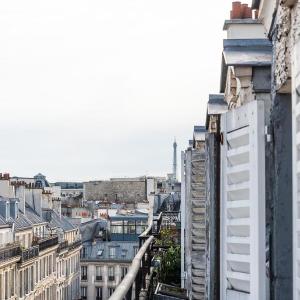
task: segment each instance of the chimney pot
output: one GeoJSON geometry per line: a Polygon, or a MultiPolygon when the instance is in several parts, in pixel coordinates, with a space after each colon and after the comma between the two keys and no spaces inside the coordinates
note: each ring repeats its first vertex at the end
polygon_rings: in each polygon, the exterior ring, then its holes
{"type": "Polygon", "coordinates": [[[252,19],[252,10],[249,6],[248,8],[248,4],[242,4],[242,19],[250,19],[248,18],[252,19]]]}
{"type": "Polygon", "coordinates": [[[242,17],[242,5],[240,1],[236,1],[232,2],[232,10],[230,14],[231,15],[231,19],[241,19],[242,17]]]}

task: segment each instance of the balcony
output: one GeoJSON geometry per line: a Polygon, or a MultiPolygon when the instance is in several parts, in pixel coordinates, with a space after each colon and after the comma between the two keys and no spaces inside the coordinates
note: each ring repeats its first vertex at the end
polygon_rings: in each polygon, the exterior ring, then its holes
{"type": "MultiPolygon", "coordinates": [[[[176,225],[180,220],[180,212],[176,211],[168,212],[169,211],[160,213],[160,215],[154,218],[152,222],[144,232],[139,237],[140,246],[137,254],[133,260],[130,268],[126,275],[109,299],[112,300],[133,299],[153,299],[157,283],[158,283],[154,276],[154,268],[152,264],[155,259],[155,254],[162,254],[167,249],[171,247],[162,237],[161,235],[166,229],[175,228],[175,233],[178,229],[176,225]],[[135,290],[134,294],[133,296],[133,290],[135,290]]],[[[178,243],[178,239],[175,238],[175,242],[178,243]]]]}
{"type": "Polygon", "coordinates": [[[60,241],[57,251],[59,253],[65,250],[68,250],[68,242],[69,241],[65,240],[61,242],[60,241]]]}
{"type": "MultiPolygon", "coordinates": [[[[139,236],[140,248],[137,254],[133,260],[130,268],[128,272],[122,281],[114,292],[109,299],[113,300],[132,299],[139,299],[142,295],[142,291],[148,289],[152,291],[152,287],[149,289],[149,283],[152,284],[151,264],[152,256],[151,251],[152,245],[156,239],[153,237],[158,235],[162,221],[162,212],[158,218],[153,220],[146,230],[139,236]],[[132,294],[133,286],[135,286],[135,295],[132,294]]],[[[150,299],[148,296],[144,299],[150,299]]]]}
{"type": "Polygon", "coordinates": [[[80,239],[76,241],[69,245],[69,249],[72,250],[78,248],[82,245],[82,241],[80,239]]]}
{"type": "Polygon", "coordinates": [[[39,256],[39,246],[34,246],[27,249],[23,250],[21,250],[21,261],[22,263],[31,259],[35,258],[39,256]]]}
{"type": "Polygon", "coordinates": [[[21,251],[20,244],[18,243],[12,243],[14,244],[6,245],[5,248],[0,249],[0,262],[5,260],[10,259],[14,257],[20,256],[21,255],[21,251]]]}
{"type": "Polygon", "coordinates": [[[44,238],[38,239],[35,242],[35,246],[36,244],[39,248],[39,251],[42,251],[48,248],[58,245],[58,236],[56,235],[52,235],[54,236],[49,236],[44,238]]]}

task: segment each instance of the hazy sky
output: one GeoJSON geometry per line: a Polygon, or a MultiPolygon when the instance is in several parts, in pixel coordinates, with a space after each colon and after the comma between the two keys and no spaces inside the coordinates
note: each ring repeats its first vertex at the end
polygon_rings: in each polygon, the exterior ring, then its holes
{"type": "Polygon", "coordinates": [[[163,175],[172,170],[172,142],[176,135],[179,151],[185,148],[192,135],[193,125],[204,123],[208,94],[219,92],[220,67],[222,40],[224,36],[222,29],[224,19],[229,16],[231,1],[173,0],[54,0],[48,1],[17,0],[0,2],[0,95],[1,99],[0,136],[1,140],[0,157],[1,171],[20,176],[32,176],[41,171],[51,180],[78,180],[101,179],[120,176],[163,175]]]}

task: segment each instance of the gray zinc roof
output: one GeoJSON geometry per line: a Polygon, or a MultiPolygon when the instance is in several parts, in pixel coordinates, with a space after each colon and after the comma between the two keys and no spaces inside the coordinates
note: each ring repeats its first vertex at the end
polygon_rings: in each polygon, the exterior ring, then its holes
{"type": "Polygon", "coordinates": [[[10,226],[0,214],[0,227],[9,227],[10,226]]]}
{"type": "Polygon", "coordinates": [[[227,111],[228,109],[228,105],[226,101],[224,99],[224,94],[210,94],[209,97],[209,99],[207,107],[207,114],[209,115],[220,114],[227,111]]]}
{"type": "Polygon", "coordinates": [[[31,221],[31,223],[35,225],[47,223],[47,222],[40,217],[27,203],[25,206],[25,214],[27,218],[31,221]]]}
{"type": "Polygon", "coordinates": [[[80,231],[82,239],[83,242],[92,241],[93,241],[96,236],[98,236],[100,231],[106,229],[107,227],[107,220],[97,219],[96,220],[92,220],[88,222],[81,224],[80,229],[80,231]]]}
{"type": "Polygon", "coordinates": [[[75,229],[78,228],[65,218],[63,215],[59,216],[58,213],[53,210],[49,209],[46,210],[43,210],[43,219],[47,222],[49,223],[50,227],[55,228],[60,228],[64,231],[70,231],[75,229]]]}
{"type": "Polygon", "coordinates": [[[197,141],[203,141],[205,140],[205,136],[206,130],[205,126],[194,126],[193,139],[197,141]]]}
{"type": "Polygon", "coordinates": [[[20,231],[25,229],[32,228],[32,222],[20,211],[19,211],[18,215],[14,222],[15,222],[15,229],[18,231],[20,231]]]}
{"type": "Polygon", "coordinates": [[[219,115],[227,111],[228,111],[228,105],[226,101],[224,99],[224,94],[210,94],[209,96],[209,100],[207,106],[206,124],[206,128],[208,128],[209,120],[209,116],[212,115],[219,115]]]}
{"type": "Polygon", "coordinates": [[[121,241],[115,242],[111,241],[111,242],[98,241],[96,244],[90,243],[92,242],[84,243],[83,245],[86,254],[83,260],[102,261],[118,261],[131,262],[135,256],[135,249],[139,248],[138,242],[121,241]],[[109,248],[115,248],[115,256],[113,257],[110,256],[109,248]]]}

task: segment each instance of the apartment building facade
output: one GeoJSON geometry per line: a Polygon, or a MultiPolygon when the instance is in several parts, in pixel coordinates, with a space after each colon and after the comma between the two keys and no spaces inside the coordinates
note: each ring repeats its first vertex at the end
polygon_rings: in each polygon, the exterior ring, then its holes
{"type": "Polygon", "coordinates": [[[139,247],[138,237],[148,226],[148,214],[134,214],[132,215],[115,215],[108,220],[104,219],[93,220],[81,225],[81,232],[83,243],[81,253],[81,298],[91,300],[93,299],[102,300],[108,299],[126,275],[133,259],[138,251],[139,247]]]}
{"type": "MultiPolygon", "coordinates": [[[[0,180],[0,294],[0,299],[39,299],[43,300],[50,299],[80,299],[80,255],[81,243],[79,230],[53,208],[58,204],[51,203],[51,193],[39,184],[37,185],[33,182],[27,184],[24,180],[12,178],[7,174],[1,175],[0,180]]],[[[56,194],[53,201],[57,202],[56,194]]]]}

